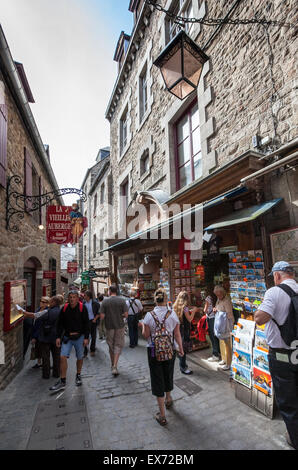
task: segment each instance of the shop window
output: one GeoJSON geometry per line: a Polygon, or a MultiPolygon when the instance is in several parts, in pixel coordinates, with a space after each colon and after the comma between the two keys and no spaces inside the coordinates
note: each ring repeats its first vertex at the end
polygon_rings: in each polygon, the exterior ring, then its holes
{"type": "Polygon", "coordinates": [[[189,184],[202,176],[201,142],[200,135],[200,129],[198,105],[196,102],[184,114],[176,123],[175,127],[176,141],[176,166],[177,186],[177,190],[189,184]]]}

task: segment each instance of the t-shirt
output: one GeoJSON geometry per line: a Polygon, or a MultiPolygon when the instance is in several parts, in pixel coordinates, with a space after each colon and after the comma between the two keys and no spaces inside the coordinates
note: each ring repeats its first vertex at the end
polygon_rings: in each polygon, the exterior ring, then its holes
{"type": "Polygon", "coordinates": [[[90,329],[89,322],[88,312],[84,304],[81,312],[79,304],[77,304],[75,308],[71,308],[69,304],[64,311],[64,306],[61,310],[58,318],[57,325],[57,338],[62,337],[63,330],[66,336],[69,336],[70,333],[79,333],[85,337],[85,340],[89,338],[90,329]]]}
{"type": "Polygon", "coordinates": [[[89,320],[93,320],[94,318],[93,308],[93,304],[92,300],[88,300],[90,301],[86,301],[85,304],[86,307],[88,312],[89,320]]]}
{"type": "Polygon", "coordinates": [[[100,308],[100,313],[105,314],[105,325],[106,329],[120,329],[124,328],[124,321],[123,314],[128,311],[128,307],[127,307],[125,299],[118,296],[110,296],[109,298],[105,298],[102,302],[100,308]]]}
{"type": "Polygon", "coordinates": [[[142,311],[143,309],[143,307],[139,299],[131,298],[130,299],[126,301],[126,302],[128,309],[128,315],[134,315],[142,311]]]}
{"type": "Polygon", "coordinates": [[[206,300],[207,306],[208,304],[208,309],[206,313],[207,317],[210,318],[214,318],[215,316],[215,312],[213,312],[213,304],[211,296],[207,296],[206,300]]]}
{"type": "MultiPolygon", "coordinates": [[[[165,322],[165,326],[168,332],[172,334],[177,324],[181,324],[174,310],[172,310],[171,315],[167,318],[165,322]]],[[[156,324],[154,319],[150,312],[148,312],[145,317],[143,323],[149,326],[152,338],[154,336],[156,329],[156,324]]],[[[164,320],[164,318],[169,310],[167,307],[161,306],[156,306],[154,309],[154,313],[155,313],[160,323],[164,320]]],[[[174,349],[179,350],[179,347],[174,339],[174,349]]],[[[147,347],[149,347],[151,343],[151,337],[149,337],[147,341],[148,341],[147,347]]]]}
{"type": "MultiPolygon", "coordinates": [[[[283,325],[285,322],[289,312],[289,308],[291,301],[289,295],[276,285],[266,291],[263,301],[258,310],[261,310],[272,316],[279,325],[283,325]]],[[[265,324],[265,332],[268,345],[273,348],[290,349],[282,339],[278,326],[271,320],[265,324]]],[[[298,283],[293,279],[287,279],[281,283],[286,284],[290,287],[298,294],[298,283]]]]}

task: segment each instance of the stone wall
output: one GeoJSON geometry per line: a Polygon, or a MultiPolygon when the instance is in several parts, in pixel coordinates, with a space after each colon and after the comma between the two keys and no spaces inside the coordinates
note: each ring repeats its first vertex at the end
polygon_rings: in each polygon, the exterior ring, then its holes
{"type": "MultiPolygon", "coordinates": [[[[193,29],[193,37],[200,47],[209,44],[205,51],[210,59],[205,65],[198,90],[198,98],[200,114],[203,178],[235,158],[252,148],[252,138],[256,133],[262,138],[269,136],[272,144],[280,145],[297,138],[297,109],[295,117],[297,63],[294,59],[297,45],[294,41],[294,29],[269,26],[268,35],[262,25],[224,25],[211,40],[215,28],[205,26],[193,29]]],[[[114,225],[119,228],[120,210],[119,198],[121,181],[128,175],[129,179],[130,200],[137,191],[159,188],[173,195],[176,191],[176,181],[173,124],[195,98],[195,93],[183,103],[166,91],[159,70],[152,64],[164,45],[165,16],[154,9],[151,14],[149,8],[134,29],[129,50],[107,110],[111,125],[111,164],[114,183],[114,225]],[[145,116],[144,122],[139,123],[138,78],[144,65],[144,58],[147,58],[150,112],[145,116]],[[125,153],[119,157],[119,121],[126,104],[129,110],[129,145],[125,153]],[[146,148],[151,152],[151,166],[146,178],[140,178],[139,157],[146,148]]],[[[258,0],[253,2],[243,2],[233,12],[233,17],[250,18],[257,14],[272,19],[295,23],[295,0],[265,2],[258,0]]],[[[201,1],[193,0],[196,10],[200,16],[224,17],[235,1],[201,1]]],[[[169,7],[172,1],[162,1],[162,5],[169,7]]]]}
{"type": "MultiPolygon", "coordinates": [[[[5,364],[0,366],[0,388],[4,388],[22,366],[23,362],[23,327],[21,323],[9,332],[3,332],[4,299],[4,281],[24,279],[24,264],[31,256],[38,260],[38,277],[36,295],[36,300],[39,306],[39,298],[42,293],[42,284],[48,284],[42,280],[42,270],[49,270],[49,261],[51,257],[57,260],[57,292],[60,292],[60,247],[56,245],[47,245],[46,240],[46,232],[38,228],[38,221],[30,214],[25,214],[24,219],[20,220],[15,219],[19,227],[19,231],[14,233],[6,229],[6,192],[5,188],[0,187],[0,305],[0,340],[4,341],[5,347],[5,364]]],[[[42,177],[43,187],[44,192],[53,190],[49,182],[47,175],[32,141],[22,119],[15,102],[0,73],[0,81],[5,90],[5,100],[8,110],[7,155],[8,168],[6,176],[19,175],[24,182],[24,147],[29,151],[34,167],[38,175],[42,177]]],[[[14,188],[19,192],[23,192],[24,188],[23,184],[14,188]]],[[[45,227],[45,210],[43,210],[42,221],[45,227]]]]}

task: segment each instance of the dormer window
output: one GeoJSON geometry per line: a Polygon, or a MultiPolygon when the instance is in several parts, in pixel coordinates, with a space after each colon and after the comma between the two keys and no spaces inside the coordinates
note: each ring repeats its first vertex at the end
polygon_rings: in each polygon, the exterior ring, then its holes
{"type": "Polygon", "coordinates": [[[136,24],[139,18],[140,13],[142,9],[144,2],[144,0],[132,0],[130,1],[129,10],[133,13],[134,17],[134,24],[136,24]]]}
{"type": "Polygon", "coordinates": [[[122,66],[128,49],[130,40],[130,36],[126,34],[122,31],[119,38],[114,56],[114,60],[119,63],[118,64],[118,72],[120,72],[122,66]]]}

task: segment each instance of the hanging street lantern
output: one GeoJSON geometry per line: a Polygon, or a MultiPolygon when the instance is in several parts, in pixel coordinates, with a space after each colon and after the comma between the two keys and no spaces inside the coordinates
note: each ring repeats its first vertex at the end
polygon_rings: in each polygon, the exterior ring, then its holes
{"type": "Polygon", "coordinates": [[[168,91],[177,97],[182,100],[184,99],[197,88],[204,63],[210,59],[185,32],[186,31],[181,30],[160,54],[158,58],[154,61],[154,65],[160,68],[164,81],[168,91]]]}

